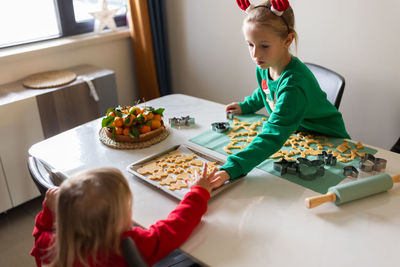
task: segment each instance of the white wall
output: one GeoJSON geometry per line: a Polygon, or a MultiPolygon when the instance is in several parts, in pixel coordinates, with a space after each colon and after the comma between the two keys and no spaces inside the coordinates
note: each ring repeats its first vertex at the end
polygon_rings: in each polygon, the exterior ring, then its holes
{"type": "MultiPolygon", "coordinates": [[[[337,71],[346,78],[346,86],[340,109],[343,114],[347,128],[353,139],[384,148],[390,148],[400,135],[400,71],[398,65],[400,61],[400,2],[393,0],[378,1],[355,0],[350,1],[342,0],[333,1],[327,0],[291,0],[297,22],[297,29],[300,39],[297,56],[304,61],[317,63],[337,71]]],[[[172,84],[174,92],[192,95],[223,103],[240,100],[254,90],[257,85],[255,78],[255,67],[251,61],[241,31],[241,25],[244,15],[233,0],[167,0],[167,12],[172,74],[172,84]]]]}
{"type": "Polygon", "coordinates": [[[30,74],[57,69],[63,69],[82,64],[90,64],[99,67],[115,71],[119,103],[122,104],[130,104],[137,100],[137,91],[134,66],[132,52],[132,45],[128,32],[124,33],[117,33],[117,37],[99,37],[91,39],[76,41],[66,41],[67,44],[40,50],[40,51],[29,52],[11,56],[2,56],[0,52],[0,85],[24,78],[30,74]]]}

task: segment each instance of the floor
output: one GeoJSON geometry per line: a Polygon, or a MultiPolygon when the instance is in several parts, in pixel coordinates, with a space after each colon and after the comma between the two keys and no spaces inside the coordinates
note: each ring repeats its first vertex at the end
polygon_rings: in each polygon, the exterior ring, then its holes
{"type": "Polygon", "coordinates": [[[8,211],[0,214],[0,266],[5,267],[17,267],[21,266],[26,267],[36,266],[34,259],[29,253],[32,248],[33,244],[32,230],[33,230],[35,216],[41,209],[42,198],[37,198],[8,211]]]}

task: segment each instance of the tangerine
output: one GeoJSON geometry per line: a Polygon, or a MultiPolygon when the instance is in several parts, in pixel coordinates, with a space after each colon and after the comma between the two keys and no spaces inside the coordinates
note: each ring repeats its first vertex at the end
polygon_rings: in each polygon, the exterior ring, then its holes
{"type": "Polygon", "coordinates": [[[147,133],[151,131],[151,127],[147,125],[143,125],[139,130],[140,133],[143,134],[147,133]]]}
{"type": "Polygon", "coordinates": [[[123,131],[123,135],[125,136],[129,136],[129,128],[124,128],[123,131]]]}
{"type": "Polygon", "coordinates": [[[139,107],[135,106],[134,106],[129,109],[129,113],[133,113],[133,114],[137,115],[141,113],[142,113],[142,111],[139,107]]]}
{"type": "Polygon", "coordinates": [[[153,130],[161,127],[161,121],[153,119],[152,121],[151,119],[151,129],[153,130]]]}
{"type": "Polygon", "coordinates": [[[128,122],[125,123],[126,126],[131,126],[133,121],[136,117],[135,115],[131,114],[129,119],[128,122]]]}
{"type": "Polygon", "coordinates": [[[155,120],[161,121],[162,119],[161,115],[159,114],[155,114],[153,118],[155,120]]]}
{"type": "Polygon", "coordinates": [[[154,113],[150,112],[149,113],[145,115],[146,119],[148,120],[152,120],[154,117],[154,113]]]}
{"type": "Polygon", "coordinates": [[[124,122],[124,121],[122,117],[115,117],[114,121],[114,125],[117,127],[119,127],[123,126],[124,122]]]}
{"type": "Polygon", "coordinates": [[[106,115],[108,116],[112,116],[115,117],[116,116],[115,112],[110,112],[106,115]]]}
{"type": "Polygon", "coordinates": [[[123,134],[123,127],[115,127],[115,134],[119,135],[123,134]]]}

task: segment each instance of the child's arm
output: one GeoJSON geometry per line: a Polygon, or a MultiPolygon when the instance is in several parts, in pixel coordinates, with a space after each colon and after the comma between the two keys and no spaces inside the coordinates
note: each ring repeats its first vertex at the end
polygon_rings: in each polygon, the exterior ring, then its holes
{"type": "Polygon", "coordinates": [[[203,214],[207,211],[207,202],[210,197],[210,192],[215,186],[212,181],[214,180],[214,176],[216,169],[209,175],[203,173],[195,184],[176,208],[171,212],[165,220],[158,221],[147,230],[136,227],[129,232],[125,233],[124,236],[131,236],[144,259],[151,265],[153,264],[180,246],[189,236],[193,230],[199,223],[203,214]]]}
{"type": "Polygon", "coordinates": [[[261,88],[257,88],[253,93],[251,96],[249,96],[245,97],[244,101],[239,103],[238,103],[240,107],[242,115],[243,114],[252,113],[256,112],[261,109],[266,105],[263,101],[263,94],[265,94],[262,90],[261,88]]]}
{"type": "Polygon", "coordinates": [[[217,179],[223,180],[221,174],[229,174],[230,179],[234,179],[246,174],[259,164],[281,148],[284,143],[288,138],[298,127],[303,120],[306,108],[306,98],[301,88],[290,86],[286,86],[279,94],[274,112],[271,115],[266,123],[264,124],[263,131],[257,135],[249,145],[243,150],[228,157],[226,164],[220,168],[223,172],[217,173],[217,179]]]}
{"type": "Polygon", "coordinates": [[[35,220],[35,224],[33,232],[34,239],[34,246],[30,253],[35,258],[37,266],[41,266],[43,261],[48,253],[48,249],[52,243],[54,239],[54,231],[55,203],[56,197],[58,193],[58,188],[50,188],[46,193],[45,199],[42,204],[43,210],[36,216],[35,220]]]}

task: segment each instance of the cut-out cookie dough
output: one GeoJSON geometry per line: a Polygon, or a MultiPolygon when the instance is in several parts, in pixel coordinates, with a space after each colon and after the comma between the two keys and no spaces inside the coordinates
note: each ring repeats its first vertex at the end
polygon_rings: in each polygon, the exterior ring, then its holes
{"type": "Polygon", "coordinates": [[[153,174],[155,172],[161,172],[163,169],[160,167],[154,162],[143,166],[137,170],[138,173],[144,175],[149,174],[153,174]]]}
{"type": "Polygon", "coordinates": [[[173,191],[175,190],[179,190],[183,188],[187,188],[188,187],[187,183],[182,180],[177,180],[177,181],[169,186],[169,190],[173,191]]]}
{"type": "Polygon", "coordinates": [[[192,160],[191,162],[190,160],[190,164],[195,166],[199,166],[199,167],[203,166],[203,161],[201,160],[192,160]]]}
{"type": "Polygon", "coordinates": [[[167,177],[163,179],[159,182],[157,182],[161,185],[170,185],[170,184],[175,182],[177,181],[174,177],[170,176],[167,176],[167,177]]]}

